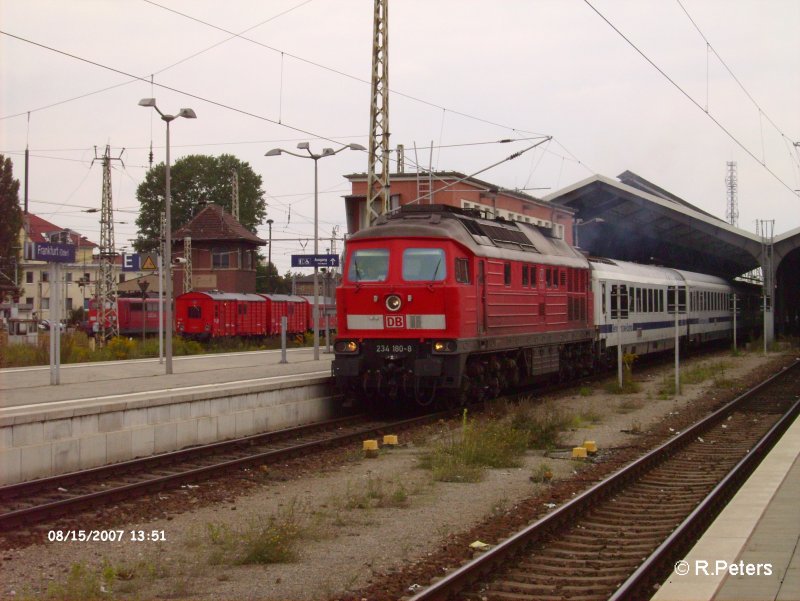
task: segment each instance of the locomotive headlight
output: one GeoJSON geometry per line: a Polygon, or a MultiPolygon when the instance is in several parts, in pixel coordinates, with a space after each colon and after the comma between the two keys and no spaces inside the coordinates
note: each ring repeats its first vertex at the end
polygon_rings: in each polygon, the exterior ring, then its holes
{"type": "Polygon", "coordinates": [[[359,345],[356,341],[349,340],[342,340],[335,343],[334,348],[335,352],[344,353],[354,353],[358,352],[359,345]]]}
{"type": "Polygon", "coordinates": [[[449,341],[434,341],[432,346],[433,352],[438,353],[448,353],[455,352],[456,348],[456,344],[455,341],[447,340],[449,341]]]}
{"type": "Polygon", "coordinates": [[[391,295],[386,298],[385,305],[388,310],[394,312],[398,311],[402,307],[402,302],[399,296],[395,295],[391,295]]]}

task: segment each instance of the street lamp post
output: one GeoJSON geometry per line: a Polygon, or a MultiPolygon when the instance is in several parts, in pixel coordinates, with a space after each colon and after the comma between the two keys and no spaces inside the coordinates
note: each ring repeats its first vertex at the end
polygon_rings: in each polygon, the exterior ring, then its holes
{"type": "MultiPolygon", "coordinates": [[[[275,148],[268,151],[264,156],[278,156],[284,153],[301,158],[314,160],[314,254],[318,255],[318,172],[317,163],[320,158],[334,155],[346,149],[366,151],[365,147],[359,144],[352,143],[335,150],[331,148],[324,148],[320,154],[316,154],[311,151],[308,142],[299,142],[297,148],[305,151],[309,154],[300,154],[279,148],[275,148]]],[[[318,277],[318,266],[315,264],[313,278],[314,294],[313,317],[314,360],[319,360],[319,300],[318,277]]]]}
{"type": "Polygon", "coordinates": [[[170,172],[170,122],[179,117],[192,119],[196,118],[196,113],[190,108],[182,108],[177,115],[170,115],[162,113],[158,107],[154,98],[144,98],[137,103],[141,106],[154,108],[166,124],[165,193],[165,262],[167,274],[166,281],[166,313],[165,317],[166,325],[165,341],[166,367],[166,374],[173,374],[172,356],[173,312],[172,300],[173,288],[171,262],[171,205],[170,172]]]}
{"type": "Polygon", "coordinates": [[[267,288],[268,292],[272,292],[271,283],[271,265],[272,243],[272,225],[275,221],[271,219],[267,219],[267,223],[269,227],[268,257],[267,274],[267,288]]]}

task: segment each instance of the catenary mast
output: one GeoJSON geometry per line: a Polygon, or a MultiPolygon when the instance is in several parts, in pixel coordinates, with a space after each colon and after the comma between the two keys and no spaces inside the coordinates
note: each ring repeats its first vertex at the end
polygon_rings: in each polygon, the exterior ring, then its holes
{"type": "Polygon", "coordinates": [[[388,57],[388,0],[375,0],[373,35],[370,119],[370,135],[368,151],[368,170],[366,204],[362,219],[361,228],[371,226],[377,218],[389,211],[390,188],[389,173],[389,84],[388,57]]]}

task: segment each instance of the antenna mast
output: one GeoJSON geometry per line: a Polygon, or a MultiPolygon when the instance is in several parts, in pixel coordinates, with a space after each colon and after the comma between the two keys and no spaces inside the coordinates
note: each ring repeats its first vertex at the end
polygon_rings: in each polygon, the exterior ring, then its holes
{"type": "Polygon", "coordinates": [[[377,218],[389,211],[390,188],[389,173],[389,105],[388,94],[389,90],[388,59],[388,0],[375,0],[374,6],[370,122],[370,134],[368,160],[367,199],[361,228],[371,226],[377,218]]]}
{"type": "Polygon", "coordinates": [[[101,234],[99,260],[98,295],[98,332],[102,341],[119,335],[117,295],[117,286],[114,276],[113,268],[116,255],[115,249],[112,192],[111,179],[111,160],[120,160],[124,149],[120,153],[119,157],[112,158],[110,154],[110,146],[106,145],[104,155],[98,158],[95,146],[95,160],[102,158],[103,172],[101,218],[100,216],[101,234]]]}
{"type": "Polygon", "coordinates": [[[732,226],[738,226],[738,219],[739,215],[738,206],[738,190],[737,167],[737,162],[730,160],[727,164],[727,174],[725,179],[727,191],[727,200],[726,219],[732,226]]]}

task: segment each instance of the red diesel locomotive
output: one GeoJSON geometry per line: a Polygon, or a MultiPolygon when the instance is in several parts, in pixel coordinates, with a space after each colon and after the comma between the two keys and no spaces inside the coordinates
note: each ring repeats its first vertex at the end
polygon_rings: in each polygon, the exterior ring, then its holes
{"type": "Polygon", "coordinates": [[[437,205],[409,205],[378,221],[375,226],[358,232],[348,239],[342,285],[337,289],[338,333],[332,370],[341,389],[365,403],[408,402],[427,405],[437,399],[461,403],[488,395],[492,396],[525,380],[555,373],[565,377],[592,367],[592,296],[588,263],[578,251],[546,229],[532,224],[482,219],[478,212],[437,205]]]}

